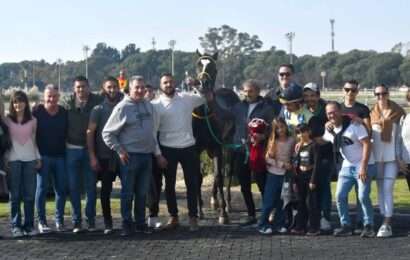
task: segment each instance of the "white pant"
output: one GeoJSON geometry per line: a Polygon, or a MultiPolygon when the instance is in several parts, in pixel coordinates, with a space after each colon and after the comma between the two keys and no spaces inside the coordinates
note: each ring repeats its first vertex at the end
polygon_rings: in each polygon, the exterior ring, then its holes
{"type": "Polygon", "coordinates": [[[393,161],[391,162],[376,162],[377,168],[377,179],[378,197],[378,201],[381,214],[385,217],[392,217],[393,213],[393,209],[394,205],[393,200],[394,184],[397,176],[398,170],[397,161],[393,161]]]}

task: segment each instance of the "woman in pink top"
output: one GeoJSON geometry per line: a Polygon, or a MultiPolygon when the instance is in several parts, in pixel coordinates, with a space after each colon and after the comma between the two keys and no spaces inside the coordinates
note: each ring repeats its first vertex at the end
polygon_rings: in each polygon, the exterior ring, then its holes
{"type": "Polygon", "coordinates": [[[283,227],[283,223],[277,223],[276,227],[269,223],[269,217],[273,209],[276,209],[275,217],[281,218],[282,205],[281,196],[282,187],[286,171],[292,169],[291,159],[294,149],[295,140],[291,137],[286,123],[283,118],[277,118],[272,121],[272,131],[268,143],[266,151],[266,158],[267,170],[266,179],[263,196],[263,203],[262,212],[259,223],[259,232],[262,234],[272,234],[274,228],[279,229],[283,227]]]}
{"type": "Polygon", "coordinates": [[[35,136],[37,124],[36,119],[32,117],[27,96],[23,91],[16,91],[11,96],[9,114],[6,118],[5,122],[9,128],[12,145],[8,158],[10,171],[10,193],[11,221],[12,233],[13,237],[19,237],[25,235],[33,235],[34,229],[34,202],[36,187],[36,169],[41,167],[40,155],[35,142],[35,136]],[[20,206],[22,200],[24,203],[24,223],[22,226],[20,206]]]}

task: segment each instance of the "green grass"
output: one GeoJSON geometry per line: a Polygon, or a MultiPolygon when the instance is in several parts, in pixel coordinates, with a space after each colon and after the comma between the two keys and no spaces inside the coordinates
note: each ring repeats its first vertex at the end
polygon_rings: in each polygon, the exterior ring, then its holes
{"type": "MultiPolygon", "coordinates": [[[[118,198],[112,198],[111,200],[111,204],[112,214],[115,216],[119,216],[120,212],[120,199],[118,198]]],[[[0,218],[2,218],[9,217],[10,213],[10,208],[9,203],[1,202],[0,205],[0,218]]],[[[54,199],[51,199],[47,201],[46,206],[46,210],[47,216],[54,216],[55,210],[55,204],[54,199]]],[[[69,201],[69,199],[66,203],[65,212],[65,214],[67,217],[71,216],[71,205],[69,201]]],[[[102,216],[101,205],[100,207],[100,202],[101,201],[97,200],[97,216],[102,216]]],[[[83,198],[82,203],[82,209],[84,209],[85,205],[85,201],[83,198]]],[[[23,206],[22,209],[23,211],[23,206]]]]}

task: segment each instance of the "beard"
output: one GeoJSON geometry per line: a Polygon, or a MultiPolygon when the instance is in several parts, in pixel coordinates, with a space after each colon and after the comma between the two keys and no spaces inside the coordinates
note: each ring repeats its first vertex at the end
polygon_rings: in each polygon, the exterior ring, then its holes
{"type": "Polygon", "coordinates": [[[120,97],[119,93],[114,94],[116,95],[111,95],[107,93],[105,93],[105,97],[107,98],[109,102],[114,103],[117,101],[118,101],[119,97],[120,97]]]}
{"type": "Polygon", "coordinates": [[[162,92],[168,96],[173,96],[175,94],[176,90],[175,88],[166,88],[163,90],[161,89],[162,92]]]}

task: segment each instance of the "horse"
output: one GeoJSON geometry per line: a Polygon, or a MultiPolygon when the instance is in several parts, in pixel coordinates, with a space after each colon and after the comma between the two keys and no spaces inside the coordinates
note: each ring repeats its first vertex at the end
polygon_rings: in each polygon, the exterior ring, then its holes
{"type": "MultiPolygon", "coordinates": [[[[227,212],[230,208],[230,192],[228,188],[228,206],[225,199],[224,190],[224,177],[227,175],[232,176],[231,167],[229,173],[226,175],[226,165],[230,162],[229,158],[230,150],[229,146],[232,142],[234,131],[234,120],[230,111],[233,106],[240,101],[239,98],[233,90],[225,88],[221,88],[215,89],[215,84],[217,73],[217,63],[218,52],[212,55],[206,54],[202,54],[197,50],[196,52],[198,59],[196,63],[197,73],[196,79],[197,83],[196,89],[203,95],[210,95],[212,98],[205,104],[194,109],[193,114],[193,129],[197,151],[200,155],[204,150],[212,160],[214,168],[214,180],[212,188],[211,205],[215,209],[219,209],[219,217],[218,222],[221,224],[228,224],[229,220],[227,212]],[[220,200],[221,203],[215,203],[220,200]],[[218,199],[218,193],[220,198],[218,199]]],[[[204,216],[202,211],[203,203],[201,193],[202,175],[201,173],[198,202],[200,218],[204,216]]]]}

